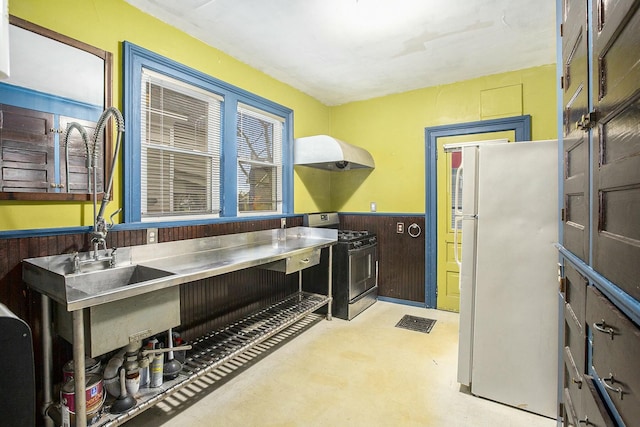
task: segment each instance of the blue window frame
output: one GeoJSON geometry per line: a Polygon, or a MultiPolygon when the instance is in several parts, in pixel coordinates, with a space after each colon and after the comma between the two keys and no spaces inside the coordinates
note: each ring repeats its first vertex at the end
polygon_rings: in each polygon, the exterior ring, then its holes
{"type": "MultiPolygon", "coordinates": [[[[224,82],[206,74],[128,42],[123,43],[124,59],[124,113],[126,129],[123,152],[124,204],[124,219],[126,223],[142,222],[141,173],[141,123],[142,71],[148,70],[188,84],[221,97],[221,132],[222,136],[220,166],[221,171],[220,219],[234,218],[239,217],[238,182],[239,170],[237,132],[238,115],[243,106],[249,106],[268,115],[282,118],[282,197],[281,212],[256,212],[255,216],[264,217],[270,214],[280,216],[293,213],[293,110],[224,82]]],[[[215,222],[217,218],[204,218],[192,219],[185,216],[169,221],[175,225],[208,222],[215,222]]],[[[156,217],[153,222],[170,222],[156,217]]],[[[247,217],[247,213],[242,213],[243,218],[247,217]]]]}

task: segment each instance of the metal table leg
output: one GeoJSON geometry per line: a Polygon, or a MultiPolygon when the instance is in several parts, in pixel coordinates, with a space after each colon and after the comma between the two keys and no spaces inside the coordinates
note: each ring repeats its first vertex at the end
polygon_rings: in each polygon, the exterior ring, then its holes
{"type": "Polygon", "coordinates": [[[45,295],[41,294],[42,330],[43,379],[43,404],[42,413],[46,427],[53,427],[53,420],[47,414],[48,407],[53,404],[52,395],[52,373],[53,367],[51,324],[51,300],[45,295]]]}
{"type": "Polygon", "coordinates": [[[74,369],[74,379],[75,385],[74,389],[75,399],[75,423],[76,427],[86,427],[87,423],[86,414],[86,396],[85,392],[86,386],[85,373],[84,330],[83,309],[72,311],[73,321],[73,347],[74,369]]]}
{"type": "Polygon", "coordinates": [[[328,270],[328,288],[327,295],[329,299],[326,318],[330,321],[332,320],[332,252],[333,246],[329,246],[329,258],[328,265],[329,263],[328,270]]]}

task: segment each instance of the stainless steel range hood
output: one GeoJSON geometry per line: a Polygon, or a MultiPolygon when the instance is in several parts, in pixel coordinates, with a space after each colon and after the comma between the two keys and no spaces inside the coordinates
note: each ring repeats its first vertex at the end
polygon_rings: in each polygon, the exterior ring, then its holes
{"type": "Polygon", "coordinates": [[[338,139],[325,135],[317,135],[298,138],[294,140],[294,164],[334,171],[341,171],[353,169],[369,168],[372,169],[376,166],[373,158],[369,152],[363,148],[352,145],[338,139]]]}

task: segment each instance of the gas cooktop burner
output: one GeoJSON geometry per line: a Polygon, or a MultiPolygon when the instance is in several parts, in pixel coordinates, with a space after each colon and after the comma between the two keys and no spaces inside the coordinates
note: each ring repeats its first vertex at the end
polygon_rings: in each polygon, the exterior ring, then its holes
{"type": "Polygon", "coordinates": [[[369,237],[372,233],[365,231],[340,230],[338,232],[338,240],[343,241],[347,241],[356,240],[365,237],[369,237]]]}
{"type": "Polygon", "coordinates": [[[373,232],[365,231],[338,230],[338,246],[342,246],[347,248],[348,250],[355,249],[360,249],[377,244],[377,237],[373,232]]]}

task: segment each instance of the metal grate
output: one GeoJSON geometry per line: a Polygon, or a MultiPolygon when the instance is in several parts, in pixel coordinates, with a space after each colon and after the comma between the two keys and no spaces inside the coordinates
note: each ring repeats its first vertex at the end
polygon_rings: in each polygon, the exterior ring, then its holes
{"type": "Polygon", "coordinates": [[[327,296],[303,292],[298,292],[271,306],[244,318],[226,327],[212,332],[190,343],[193,347],[183,365],[182,370],[176,379],[165,381],[160,388],[150,388],[142,389],[137,393],[138,404],[124,414],[103,414],[96,424],[102,427],[113,427],[118,426],[158,403],[178,392],[193,393],[193,387],[200,391],[212,382],[211,377],[223,377],[231,374],[244,364],[243,359],[246,363],[285,342],[307,326],[313,324],[323,318],[311,313],[331,301],[327,296]]]}
{"type": "Polygon", "coordinates": [[[400,321],[395,325],[396,327],[411,330],[425,333],[429,333],[437,320],[420,317],[408,315],[404,315],[400,321]]]}

